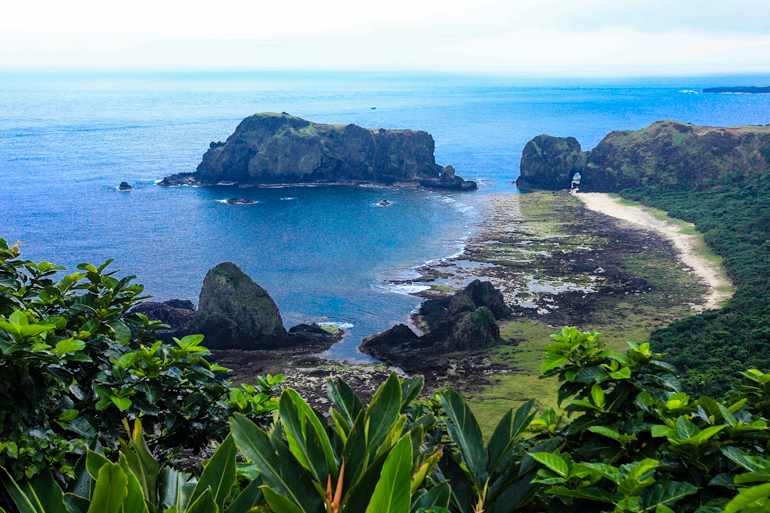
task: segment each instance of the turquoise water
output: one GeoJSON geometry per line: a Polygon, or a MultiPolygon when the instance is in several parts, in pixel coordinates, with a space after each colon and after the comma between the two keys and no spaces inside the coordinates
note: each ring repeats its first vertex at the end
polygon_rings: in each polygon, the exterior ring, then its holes
{"type": "Polygon", "coordinates": [[[611,130],[640,128],[662,118],[709,125],[764,124],[770,122],[769,95],[693,95],[678,91],[720,85],[770,83],[770,77],[707,77],[593,82],[434,74],[239,73],[223,74],[147,74],[136,73],[86,74],[0,73],[0,237],[21,242],[26,258],[52,260],[68,266],[114,258],[122,274],[135,274],[156,299],[183,298],[195,301],[206,270],[226,259],[238,264],[276,299],[287,326],[310,321],[333,322],[350,326],[348,337],[330,351],[329,357],[367,360],[355,350],[361,338],[405,319],[420,301],[387,284],[389,279],[408,277],[416,265],[457,253],[484,213],[485,198],[494,193],[513,192],[522,148],[531,137],[541,133],[576,136],[587,150],[611,130]],[[462,177],[481,180],[481,190],[463,195],[383,188],[331,187],[263,189],[213,188],[159,188],[153,183],[166,175],[193,170],[211,141],[224,140],[245,116],[262,111],[284,111],[321,123],[355,123],[369,127],[424,129],[435,136],[437,163],[454,165],[462,177]],[[259,201],[251,205],[228,205],[217,200],[241,196],[259,201]],[[136,187],[131,193],[117,192],[116,185],[124,179],[136,187]],[[387,207],[376,206],[382,198],[394,203],[387,207]]]}

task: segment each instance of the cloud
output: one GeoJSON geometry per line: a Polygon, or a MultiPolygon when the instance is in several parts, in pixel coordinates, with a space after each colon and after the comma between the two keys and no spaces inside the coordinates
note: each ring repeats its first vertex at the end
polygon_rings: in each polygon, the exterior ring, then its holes
{"type": "Polygon", "coordinates": [[[770,3],[736,0],[728,6],[726,2],[681,0],[609,1],[586,0],[525,2],[489,0],[466,1],[400,0],[376,3],[347,0],[325,2],[190,1],[172,2],[141,0],[122,4],[90,1],[9,4],[0,36],[0,67],[176,68],[211,69],[415,69],[474,70],[555,75],[604,75],[757,72],[770,71],[770,32],[763,20],[770,19],[770,3]]]}

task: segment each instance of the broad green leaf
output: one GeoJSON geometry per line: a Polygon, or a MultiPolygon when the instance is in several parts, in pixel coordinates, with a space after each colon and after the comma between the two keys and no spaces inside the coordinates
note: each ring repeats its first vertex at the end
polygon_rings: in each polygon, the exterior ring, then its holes
{"type": "Polygon", "coordinates": [[[252,422],[241,414],[235,413],[231,421],[231,432],[238,448],[242,454],[256,465],[267,487],[277,494],[288,498],[303,511],[307,513],[313,512],[323,504],[307,473],[285,445],[279,440],[269,438],[267,434],[252,422]]]}
{"type": "Polygon", "coordinates": [[[119,464],[108,463],[101,468],[98,475],[93,497],[92,498],[88,513],[120,513],[121,511],[123,502],[127,495],[127,477],[121,468],[119,464]]]}
{"type": "Polygon", "coordinates": [[[698,488],[686,482],[675,482],[673,481],[665,484],[658,484],[644,491],[640,496],[639,505],[641,512],[656,510],[662,506],[666,507],[670,507],[679,500],[686,496],[694,494],[698,492],[698,488]]]}
{"type": "Polygon", "coordinates": [[[617,371],[611,372],[610,375],[613,379],[630,379],[631,377],[631,371],[630,367],[622,367],[617,371]]]}
{"type": "Polygon", "coordinates": [[[596,384],[591,387],[591,396],[593,404],[602,409],[605,403],[605,398],[604,391],[600,385],[596,384]]]}
{"type": "Polygon", "coordinates": [[[160,479],[159,500],[167,507],[177,506],[180,510],[184,510],[189,503],[189,499],[195,487],[196,482],[192,482],[190,474],[179,472],[167,466],[161,471],[160,479]]]}
{"type": "Polygon", "coordinates": [[[157,501],[157,481],[159,469],[159,464],[150,451],[144,439],[142,425],[140,419],[134,420],[134,429],[130,430],[128,423],[125,423],[126,430],[130,433],[131,439],[131,447],[121,441],[121,452],[125,457],[129,468],[136,477],[144,496],[148,503],[153,504],[157,501]]]}
{"type": "Polygon", "coordinates": [[[581,468],[585,468],[593,470],[599,473],[603,477],[619,485],[623,478],[623,477],[619,470],[611,465],[600,463],[580,463],[579,465],[575,465],[575,469],[581,468]]]}
{"type": "Polygon", "coordinates": [[[246,487],[226,509],[224,513],[247,513],[258,505],[263,501],[264,495],[261,488],[263,484],[261,479],[256,479],[250,483],[246,487]]]}
{"type": "Polygon", "coordinates": [[[554,486],[547,489],[548,493],[561,496],[597,501],[614,504],[616,500],[615,496],[611,493],[601,488],[595,486],[579,489],[572,489],[562,486],[554,486]]]}
{"type": "Polygon", "coordinates": [[[185,513],[219,513],[221,510],[215,502],[211,488],[207,488],[204,493],[199,496],[187,509],[185,513]]]}
{"type": "Polygon", "coordinates": [[[566,363],[567,359],[559,354],[553,353],[547,353],[541,368],[541,373],[544,373],[548,371],[559,367],[566,363]]]}
{"type": "Polygon", "coordinates": [[[264,486],[262,489],[267,503],[270,507],[270,509],[276,513],[305,513],[297,506],[291,501],[282,495],[275,492],[268,486],[264,486]]]}
{"type": "Polygon", "coordinates": [[[190,503],[195,503],[207,490],[211,490],[214,502],[220,510],[223,510],[225,500],[230,493],[232,487],[236,480],[236,459],[237,449],[232,435],[228,435],[209,461],[202,474],[194,490],[190,499],[190,503]]]}
{"type": "Polygon", "coordinates": [[[567,478],[569,474],[569,467],[565,461],[557,455],[543,452],[537,453],[528,454],[538,462],[546,466],[547,468],[556,473],[563,478],[567,478]]]}
{"type": "Polygon", "coordinates": [[[488,476],[487,471],[488,456],[484,446],[484,440],[479,426],[470,408],[463,398],[450,387],[439,394],[440,400],[448,419],[446,425],[450,436],[457,444],[460,449],[465,463],[477,488],[483,488],[488,476]]]}
{"type": "Polygon", "coordinates": [[[414,502],[413,509],[420,509],[431,510],[432,508],[439,507],[448,508],[451,496],[451,488],[448,483],[442,482],[427,491],[423,490],[423,492],[418,499],[414,502]]]}
{"type": "Polygon", "coordinates": [[[314,411],[294,390],[288,389],[283,391],[279,403],[279,413],[286,429],[286,434],[290,449],[297,459],[314,477],[317,482],[323,483],[326,479],[330,473],[333,481],[337,479],[338,471],[335,459],[328,436],[314,411]]]}
{"type": "Polygon", "coordinates": [[[34,493],[26,493],[2,466],[0,468],[0,480],[16,505],[19,509],[20,513],[44,513],[42,506],[34,493]]]}
{"type": "Polygon", "coordinates": [[[67,339],[61,341],[56,344],[54,351],[56,353],[62,355],[75,352],[82,350],[85,346],[84,342],[80,340],[71,339],[67,339]]]}
{"type": "Polygon", "coordinates": [[[530,412],[534,404],[534,398],[517,409],[514,416],[512,409],[507,412],[498,424],[490,440],[487,448],[488,458],[488,467],[487,469],[490,474],[497,470],[498,465],[506,458],[514,446],[521,432],[528,427],[535,414],[530,412]]]}
{"type": "Polygon", "coordinates": [[[736,513],[743,509],[751,506],[755,503],[770,496],[770,483],[768,483],[745,489],[741,489],[738,495],[733,498],[724,508],[724,513],[736,513]]]}
{"type": "Polygon", "coordinates": [[[61,488],[54,479],[49,469],[45,468],[29,481],[29,488],[26,494],[34,493],[43,509],[44,513],[67,513],[63,498],[63,494],[61,488]]]}
{"type": "Polygon", "coordinates": [[[416,376],[413,376],[406,379],[401,383],[401,396],[402,398],[400,411],[403,412],[413,400],[417,398],[424,385],[424,378],[421,374],[416,376]]]}
{"type": "Polygon", "coordinates": [[[404,436],[389,454],[384,464],[381,476],[365,513],[408,513],[410,504],[410,488],[412,464],[412,449],[410,437],[404,436]]]}
{"type": "Polygon", "coordinates": [[[103,455],[89,449],[86,456],[86,467],[89,474],[95,481],[98,477],[100,469],[105,465],[110,464],[110,461],[105,457],[103,455]]]}
{"type": "Polygon", "coordinates": [[[394,371],[386,381],[377,391],[374,396],[366,413],[367,446],[370,452],[376,452],[382,442],[400,417],[401,395],[401,386],[398,377],[394,371]]]}
{"type": "Polygon", "coordinates": [[[124,411],[128,409],[132,405],[132,401],[129,398],[125,397],[111,396],[110,399],[118,408],[119,410],[124,411]]]}
{"type": "Polygon", "coordinates": [[[718,426],[711,426],[704,429],[702,431],[692,438],[692,441],[699,443],[705,442],[707,440],[717,434],[723,429],[729,427],[725,425],[720,425],[718,426]]]}
{"type": "Polygon", "coordinates": [[[358,414],[364,410],[362,403],[350,386],[342,380],[338,378],[336,386],[331,379],[327,382],[327,394],[329,398],[335,405],[338,409],[340,414],[345,420],[351,428],[356,420],[358,414]]]}
{"type": "Polygon", "coordinates": [[[700,432],[700,429],[685,416],[680,416],[677,420],[677,426],[676,424],[677,433],[680,439],[686,439],[694,437],[700,432]]]}
{"type": "Polygon", "coordinates": [[[130,469],[124,454],[120,453],[119,463],[127,478],[127,494],[122,505],[122,513],[148,513],[148,509],[146,503],[144,494],[140,484],[136,476],[130,469]]]}

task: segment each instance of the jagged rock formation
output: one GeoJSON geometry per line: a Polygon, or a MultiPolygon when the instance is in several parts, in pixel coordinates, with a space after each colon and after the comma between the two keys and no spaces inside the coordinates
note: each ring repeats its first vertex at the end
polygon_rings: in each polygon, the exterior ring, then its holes
{"type": "Polygon", "coordinates": [[[435,143],[431,135],[424,131],[368,129],[355,125],[330,125],[314,123],[288,114],[261,113],[253,115],[243,120],[226,142],[212,142],[195,173],[183,173],[167,177],[159,184],[165,186],[191,184],[212,185],[222,182],[254,185],[271,184],[355,182],[414,185],[438,189],[463,191],[476,189],[476,183],[456,176],[453,166],[443,168],[435,163],[434,152],[435,143]]]}
{"type": "Polygon", "coordinates": [[[258,285],[237,266],[229,261],[217,265],[206,274],[200,294],[198,308],[193,317],[190,328],[195,332],[205,336],[205,345],[210,349],[261,349],[288,346],[288,339],[278,307],[266,291],[258,285]]]}
{"type": "Polygon", "coordinates": [[[192,334],[204,334],[203,345],[212,350],[238,349],[247,350],[275,349],[301,345],[328,345],[341,338],[342,329],[333,334],[316,324],[301,324],[286,331],[277,305],[266,291],[257,284],[236,265],[225,261],[210,269],[204,279],[197,310],[191,301],[175,299],[160,303],[147,301],[136,306],[130,313],[142,313],[152,320],[159,320],[170,328],[157,330],[156,334],[159,339],[168,342],[174,337],[179,338],[192,334]]]}
{"type": "Polygon", "coordinates": [[[133,188],[130,184],[125,181],[124,181],[119,184],[118,189],[120,191],[129,191],[133,190],[133,188]]]}
{"type": "Polygon", "coordinates": [[[521,161],[521,174],[517,181],[517,186],[553,190],[568,188],[575,173],[581,174],[580,190],[584,192],[618,192],[624,189],[656,185],[689,189],[714,185],[721,182],[733,183],[757,176],[770,168],[770,127],[752,126],[722,128],[698,126],[665,120],[656,122],[642,130],[611,131],[592,151],[583,153],[574,138],[559,138],[543,135],[536,137],[526,145],[521,161]],[[585,155],[580,166],[580,153],[585,155]]]}
{"type": "Polygon", "coordinates": [[[465,288],[448,297],[427,300],[421,306],[417,314],[416,319],[425,331],[424,335],[418,337],[407,325],[399,324],[382,333],[364,339],[360,347],[361,351],[372,355],[390,364],[399,366],[406,371],[415,371],[424,370],[426,366],[440,367],[447,352],[465,350],[484,349],[500,342],[500,330],[496,321],[510,315],[511,311],[505,304],[501,293],[491,283],[474,280],[465,288]]]}
{"type": "Polygon", "coordinates": [[[588,152],[583,152],[579,143],[574,137],[561,138],[544,135],[539,135],[526,144],[522,154],[520,170],[520,175],[516,182],[518,188],[529,189],[558,190],[570,187],[574,175],[583,169],[588,152]]]}

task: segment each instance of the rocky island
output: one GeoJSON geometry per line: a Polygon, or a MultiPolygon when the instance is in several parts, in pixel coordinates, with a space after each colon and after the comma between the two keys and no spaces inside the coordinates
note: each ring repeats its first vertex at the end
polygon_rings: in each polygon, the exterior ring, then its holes
{"type": "Polygon", "coordinates": [[[166,177],[158,185],[165,186],[230,184],[244,186],[291,184],[369,183],[426,188],[453,191],[468,191],[477,189],[477,184],[457,176],[451,164],[445,167],[436,164],[434,154],[435,143],[431,135],[423,131],[406,130],[368,129],[353,124],[335,125],[314,123],[288,114],[260,113],[244,119],[226,142],[212,142],[195,173],[181,173],[166,177]]]}
{"type": "Polygon", "coordinates": [[[580,173],[580,191],[585,192],[620,192],[621,190],[655,185],[688,189],[712,185],[721,182],[731,183],[758,176],[770,166],[770,127],[758,126],[724,127],[704,127],[664,119],[640,130],[613,131],[606,136],[590,151],[583,151],[575,138],[539,135],[528,142],[522,153],[520,175],[516,182],[518,187],[524,189],[557,190],[569,188],[575,174],[580,173]]]}

